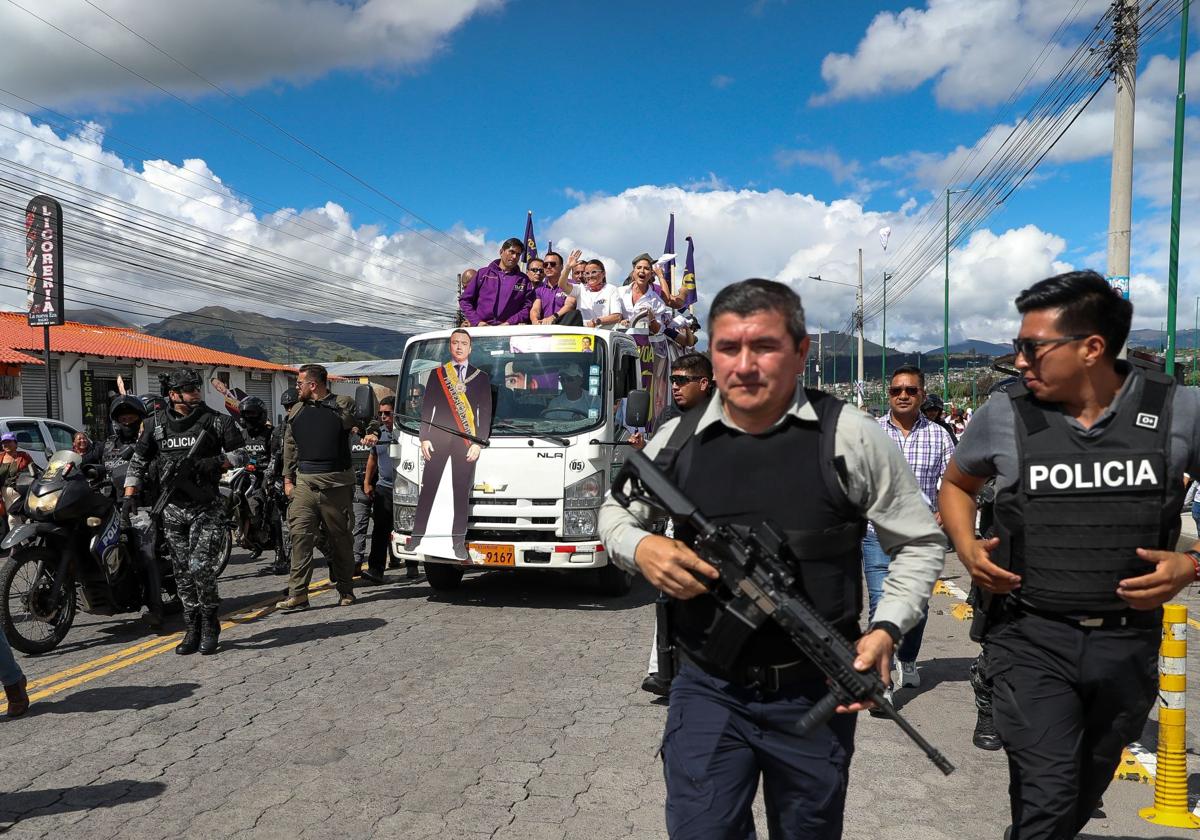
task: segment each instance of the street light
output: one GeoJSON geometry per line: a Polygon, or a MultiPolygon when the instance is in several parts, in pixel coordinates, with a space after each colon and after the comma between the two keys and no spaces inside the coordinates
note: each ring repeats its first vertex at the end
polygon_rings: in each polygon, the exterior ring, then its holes
{"type": "Polygon", "coordinates": [[[945,274],[944,297],[944,336],[943,359],[943,400],[948,400],[949,364],[949,267],[950,245],[950,195],[968,192],[967,189],[952,190],[947,187],[946,192],[945,239],[945,274]]]}
{"type": "Polygon", "coordinates": [[[887,302],[887,283],[894,275],[885,271],[883,274],[883,299],[882,322],[881,357],[881,383],[886,390],[887,384],[886,351],[886,324],[887,302]]]}
{"type": "MultiPolygon", "coordinates": [[[[829,280],[824,278],[819,275],[808,275],[809,278],[817,281],[850,287],[856,289],[858,295],[856,299],[855,326],[861,334],[863,323],[863,313],[862,304],[861,283],[857,284],[834,280],[829,280]]],[[[850,381],[855,392],[857,395],[857,389],[854,385],[855,379],[855,369],[852,363],[850,381]]],[[[861,366],[862,359],[860,349],[859,362],[861,366]]],[[[857,401],[861,408],[861,398],[857,401]]]]}

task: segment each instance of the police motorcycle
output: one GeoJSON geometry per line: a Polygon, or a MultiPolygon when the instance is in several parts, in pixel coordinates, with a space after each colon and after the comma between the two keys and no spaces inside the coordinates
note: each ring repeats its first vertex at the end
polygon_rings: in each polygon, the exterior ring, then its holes
{"type": "MultiPolygon", "coordinates": [[[[270,460],[269,437],[263,436],[267,415],[265,403],[257,397],[250,396],[241,400],[238,413],[245,439],[238,465],[227,470],[222,479],[221,486],[232,533],[240,546],[252,552],[255,559],[263,552],[280,545],[278,522],[271,509],[274,501],[271,492],[268,468],[270,460]]],[[[228,560],[227,555],[220,567],[222,571],[228,560]]]]}
{"type": "Polygon", "coordinates": [[[0,625],[13,648],[28,654],[46,653],[61,643],[73,624],[77,608],[98,616],[140,611],[144,605],[160,616],[166,609],[162,594],[166,591],[168,601],[174,597],[174,582],[169,563],[155,557],[158,585],[153,584],[154,573],[144,574],[132,536],[123,529],[113,481],[103,466],[83,463],[82,455],[68,449],[55,453],[44,471],[30,486],[24,507],[28,521],[11,531],[0,544],[0,549],[12,552],[0,565],[0,625]]]}

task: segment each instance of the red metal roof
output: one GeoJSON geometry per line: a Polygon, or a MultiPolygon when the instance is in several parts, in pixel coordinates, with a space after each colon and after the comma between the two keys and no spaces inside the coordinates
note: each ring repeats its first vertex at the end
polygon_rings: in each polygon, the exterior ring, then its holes
{"type": "MultiPolygon", "coordinates": [[[[239,355],[210,350],[196,345],[150,335],[128,328],[90,325],[77,322],[68,322],[50,329],[50,348],[52,353],[72,353],[85,355],[119,357],[183,363],[206,366],[230,366],[262,370],[295,372],[295,368],[239,355]]],[[[0,354],[6,351],[22,358],[13,360],[9,363],[40,364],[40,360],[14,352],[19,350],[40,352],[43,345],[43,330],[39,327],[29,327],[24,312],[0,312],[0,354]]],[[[0,355],[0,362],[10,361],[0,355]]]]}

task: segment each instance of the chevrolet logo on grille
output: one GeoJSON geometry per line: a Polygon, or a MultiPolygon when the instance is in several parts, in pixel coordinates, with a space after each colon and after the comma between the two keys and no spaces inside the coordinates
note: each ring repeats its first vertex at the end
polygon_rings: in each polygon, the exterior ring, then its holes
{"type": "Polygon", "coordinates": [[[507,489],[508,485],[506,484],[495,487],[485,482],[484,483],[473,485],[473,491],[485,494],[494,494],[498,492],[502,492],[507,489]]]}

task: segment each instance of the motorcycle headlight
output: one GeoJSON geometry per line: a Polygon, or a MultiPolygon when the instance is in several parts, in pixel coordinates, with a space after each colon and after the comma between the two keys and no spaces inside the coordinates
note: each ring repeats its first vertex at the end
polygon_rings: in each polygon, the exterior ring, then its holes
{"type": "Polygon", "coordinates": [[[62,489],[60,488],[42,496],[38,496],[30,494],[26,500],[26,507],[32,514],[46,516],[52,514],[62,494],[62,489]]]}
{"type": "Polygon", "coordinates": [[[603,472],[596,472],[568,486],[564,492],[564,509],[590,508],[597,507],[603,499],[604,491],[603,472]]]}
{"type": "Polygon", "coordinates": [[[417,503],[419,486],[416,483],[402,476],[396,476],[393,492],[393,500],[396,505],[411,505],[415,506],[417,503]]]}
{"type": "Polygon", "coordinates": [[[568,510],[564,512],[563,539],[578,538],[593,538],[597,536],[598,528],[597,522],[598,512],[594,507],[590,509],[568,510]]]}

